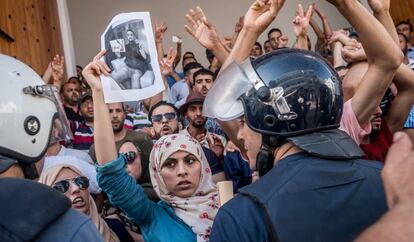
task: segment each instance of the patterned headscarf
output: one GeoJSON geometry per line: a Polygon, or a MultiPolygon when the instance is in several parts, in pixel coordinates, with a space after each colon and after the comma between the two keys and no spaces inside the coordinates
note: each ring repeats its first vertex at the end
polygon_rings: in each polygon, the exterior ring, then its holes
{"type": "Polygon", "coordinates": [[[208,241],[211,231],[212,224],[218,209],[218,194],[217,189],[212,179],[212,175],[210,167],[200,144],[190,136],[185,134],[172,134],[160,138],[154,145],[150,157],[150,167],[151,181],[158,196],[164,201],[171,205],[174,210],[175,214],[191,227],[192,231],[197,235],[197,241],[208,241]],[[167,189],[163,179],[160,174],[161,168],[164,163],[171,155],[178,151],[185,151],[195,156],[201,162],[201,172],[199,185],[194,194],[186,198],[182,198],[172,195],[167,189]]]}

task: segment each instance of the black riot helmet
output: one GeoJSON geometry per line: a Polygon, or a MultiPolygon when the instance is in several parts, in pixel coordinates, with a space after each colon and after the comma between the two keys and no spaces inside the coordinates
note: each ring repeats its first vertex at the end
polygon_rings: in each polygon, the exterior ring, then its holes
{"type": "MultiPolygon", "coordinates": [[[[338,129],[342,113],[343,101],[341,83],[339,76],[329,63],[313,52],[296,49],[285,48],[268,53],[254,60],[249,59],[241,63],[232,63],[218,77],[205,100],[203,109],[206,115],[224,121],[232,120],[244,114],[246,122],[251,129],[262,134],[262,150],[270,151],[288,141],[292,142],[302,149],[313,155],[325,158],[340,159],[345,159],[361,157],[363,153],[350,137],[338,129]]],[[[266,155],[267,159],[273,158],[266,155]]]]}

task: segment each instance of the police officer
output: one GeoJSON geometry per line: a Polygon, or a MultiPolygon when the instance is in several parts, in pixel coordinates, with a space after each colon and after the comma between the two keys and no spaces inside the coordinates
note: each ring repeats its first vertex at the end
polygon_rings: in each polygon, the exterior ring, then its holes
{"type": "Polygon", "coordinates": [[[1,216],[0,225],[0,241],[103,241],[95,226],[88,217],[72,209],[70,201],[63,195],[44,185],[23,178],[34,178],[36,174],[34,163],[42,158],[46,151],[49,143],[53,126],[59,127],[58,133],[61,140],[70,139],[66,116],[61,105],[57,90],[54,86],[44,84],[43,80],[29,67],[14,58],[0,54],[0,77],[2,84],[0,91],[0,212],[1,216]]]}
{"type": "MultiPolygon", "coordinates": [[[[262,1],[258,0],[251,7],[245,17],[244,27],[226,63],[225,68],[216,80],[205,101],[203,109],[206,116],[218,119],[229,137],[235,137],[234,128],[238,122],[237,138],[242,141],[252,166],[256,168],[261,178],[255,183],[240,190],[240,194],[221,207],[214,221],[210,241],[350,241],[384,214],[387,209],[380,173],[382,166],[378,163],[360,159],[364,154],[348,135],[338,129],[342,114],[343,102],[341,83],[338,75],[326,61],[312,52],[295,49],[282,49],[274,51],[254,60],[247,59],[249,50],[260,33],[267,28],[279,11],[284,1],[262,1]]],[[[368,36],[383,36],[380,44],[394,49],[394,43],[381,24],[370,15],[357,0],[337,1],[331,1],[360,33],[363,45],[368,36]]],[[[371,68],[366,75],[374,81],[382,75],[382,79],[390,80],[401,62],[399,52],[388,52],[393,63],[373,61],[372,49],[368,49],[371,68]]]]}

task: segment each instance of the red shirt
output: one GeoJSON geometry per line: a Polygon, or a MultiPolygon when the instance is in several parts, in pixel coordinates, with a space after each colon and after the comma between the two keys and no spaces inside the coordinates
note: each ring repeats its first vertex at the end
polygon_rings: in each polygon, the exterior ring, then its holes
{"type": "Polygon", "coordinates": [[[388,126],[388,125],[384,119],[383,118],[381,125],[381,129],[380,133],[376,136],[372,137],[370,137],[370,144],[361,144],[360,147],[365,153],[364,159],[371,160],[375,160],[383,162],[385,162],[386,155],[390,146],[391,146],[393,139],[393,135],[388,126]]]}

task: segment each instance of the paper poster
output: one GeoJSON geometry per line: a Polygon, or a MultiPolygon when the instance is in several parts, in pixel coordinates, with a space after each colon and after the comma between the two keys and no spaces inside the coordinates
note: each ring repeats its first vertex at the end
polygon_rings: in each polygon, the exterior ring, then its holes
{"type": "Polygon", "coordinates": [[[157,59],[157,55],[149,12],[134,12],[132,13],[123,13],[114,17],[101,37],[101,49],[107,49],[107,54],[103,57],[103,61],[112,69],[110,76],[101,76],[104,91],[105,103],[117,102],[138,101],[151,97],[164,90],[164,86],[157,59]]]}

